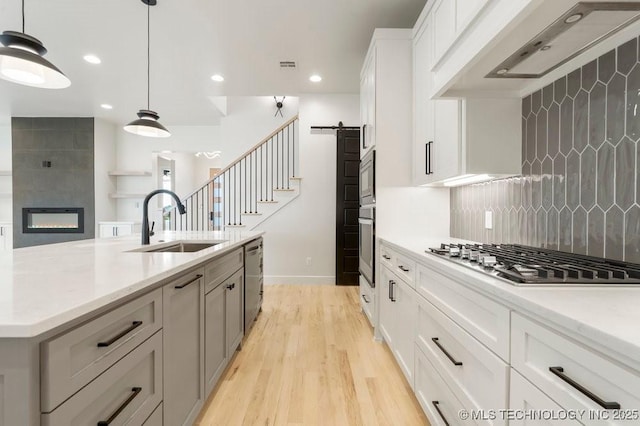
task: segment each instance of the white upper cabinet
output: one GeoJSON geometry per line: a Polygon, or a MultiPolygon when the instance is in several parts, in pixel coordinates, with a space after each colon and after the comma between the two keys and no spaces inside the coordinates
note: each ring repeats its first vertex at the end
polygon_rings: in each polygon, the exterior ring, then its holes
{"type": "Polygon", "coordinates": [[[375,127],[376,118],[376,49],[374,45],[370,50],[361,73],[361,85],[360,89],[361,103],[361,157],[365,155],[368,151],[374,147],[376,141],[375,134],[376,126],[375,127]]]}
{"type": "MultiPolygon", "coordinates": [[[[435,3],[431,9],[425,9],[414,30],[413,51],[414,113],[413,185],[445,185],[463,183],[469,180],[480,181],[498,177],[518,175],[521,171],[521,107],[519,99],[433,99],[434,75],[433,64],[437,56],[441,33],[437,31],[438,27],[438,13],[442,13],[441,17],[446,15],[445,11],[437,8],[449,7],[456,2],[450,0],[443,0],[435,3]]],[[[456,15],[452,14],[454,22],[456,15]]]]}

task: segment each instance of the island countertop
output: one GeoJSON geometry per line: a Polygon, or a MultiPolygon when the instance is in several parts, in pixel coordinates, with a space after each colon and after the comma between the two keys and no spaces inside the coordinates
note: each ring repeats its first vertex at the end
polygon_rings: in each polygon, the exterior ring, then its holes
{"type": "Polygon", "coordinates": [[[158,232],[151,240],[151,245],[178,240],[199,241],[223,241],[211,247],[194,253],[178,253],[164,252],[148,253],[131,251],[142,247],[139,234],[115,238],[87,240],[22,248],[0,253],[0,338],[24,338],[38,336],[66,323],[140,291],[176,274],[228,252],[261,236],[264,232],[240,231],[210,232],[158,232]]]}

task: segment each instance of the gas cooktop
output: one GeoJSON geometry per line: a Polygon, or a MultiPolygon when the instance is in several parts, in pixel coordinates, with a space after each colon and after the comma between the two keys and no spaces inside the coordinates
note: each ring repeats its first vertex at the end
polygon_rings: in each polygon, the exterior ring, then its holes
{"type": "Polygon", "coordinates": [[[614,260],[514,244],[441,244],[439,248],[430,248],[427,253],[441,256],[446,259],[503,280],[515,285],[574,285],[579,286],[640,285],[640,265],[614,260]]]}

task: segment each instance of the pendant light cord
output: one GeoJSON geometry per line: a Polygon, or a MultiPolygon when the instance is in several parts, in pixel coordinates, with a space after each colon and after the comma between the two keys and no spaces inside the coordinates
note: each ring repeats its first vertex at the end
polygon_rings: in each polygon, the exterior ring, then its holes
{"type": "Polygon", "coordinates": [[[24,0],[22,0],[22,29],[23,35],[25,32],[25,4],[24,0]]]}
{"type": "Polygon", "coordinates": [[[147,29],[147,109],[150,110],[150,5],[151,4],[147,3],[148,9],[147,18],[148,16],[147,29]]]}

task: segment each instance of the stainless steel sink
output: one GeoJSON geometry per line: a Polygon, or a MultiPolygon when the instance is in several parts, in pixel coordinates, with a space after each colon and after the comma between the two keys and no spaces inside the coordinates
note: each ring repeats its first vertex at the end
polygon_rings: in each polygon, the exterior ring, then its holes
{"type": "Polygon", "coordinates": [[[197,252],[214,246],[223,242],[224,241],[212,242],[197,242],[175,241],[175,242],[139,248],[140,249],[131,250],[131,252],[146,252],[150,253],[161,252],[171,252],[186,253],[197,252]]]}

